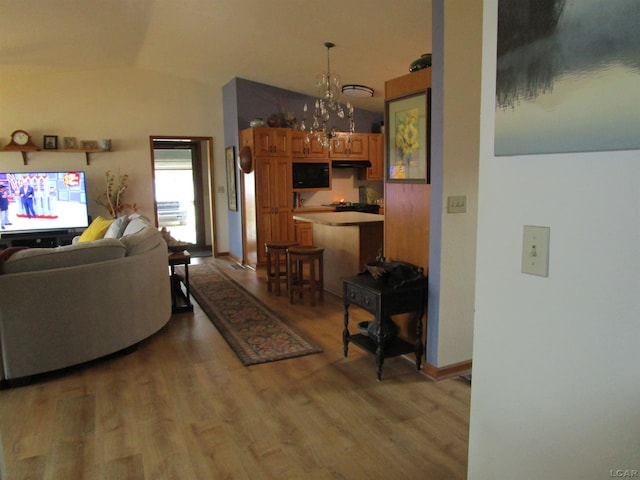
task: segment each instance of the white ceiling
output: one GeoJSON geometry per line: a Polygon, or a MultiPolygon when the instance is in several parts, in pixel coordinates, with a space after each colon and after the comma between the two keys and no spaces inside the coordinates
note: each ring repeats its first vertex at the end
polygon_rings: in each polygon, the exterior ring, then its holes
{"type": "Polygon", "coordinates": [[[0,67],[72,68],[133,67],[184,77],[220,88],[235,76],[314,96],[316,76],[326,70],[326,40],[337,44],[331,51],[331,70],[340,76],[342,83],[365,84],[375,89],[374,98],[353,100],[356,107],[381,112],[384,108],[384,81],[407,74],[410,63],[422,54],[431,52],[431,0],[66,0],[0,0],[0,67]]]}

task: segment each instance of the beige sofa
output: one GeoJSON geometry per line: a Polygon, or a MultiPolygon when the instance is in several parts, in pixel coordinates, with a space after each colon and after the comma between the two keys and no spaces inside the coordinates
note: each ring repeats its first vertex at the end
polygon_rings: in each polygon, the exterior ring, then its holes
{"type": "Polygon", "coordinates": [[[166,244],[157,229],[141,216],[127,217],[126,226],[102,239],[65,246],[56,248],[28,249],[16,252],[3,262],[0,277],[0,344],[1,380],[8,380],[60,369],[92,360],[129,347],[157,332],[167,323],[171,315],[171,303],[166,244]]]}

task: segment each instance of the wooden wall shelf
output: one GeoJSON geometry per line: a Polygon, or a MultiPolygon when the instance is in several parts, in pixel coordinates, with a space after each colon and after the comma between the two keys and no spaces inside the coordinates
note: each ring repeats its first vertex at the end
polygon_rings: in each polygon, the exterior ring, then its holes
{"type": "Polygon", "coordinates": [[[51,153],[84,153],[85,155],[87,165],[90,165],[90,154],[95,153],[104,153],[112,150],[98,149],[51,149],[29,148],[20,149],[12,148],[6,148],[2,151],[10,152],[13,151],[22,153],[23,161],[25,167],[28,163],[28,152],[33,152],[35,151],[51,153]]]}
{"type": "Polygon", "coordinates": [[[46,151],[53,153],[84,153],[86,158],[86,164],[90,166],[90,154],[95,153],[104,153],[109,152],[112,150],[100,149],[54,149],[46,151]]]}

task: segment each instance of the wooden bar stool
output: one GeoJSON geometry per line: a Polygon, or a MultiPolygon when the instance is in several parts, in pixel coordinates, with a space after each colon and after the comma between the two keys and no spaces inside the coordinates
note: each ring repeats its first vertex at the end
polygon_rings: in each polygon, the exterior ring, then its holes
{"type": "Polygon", "coordinates": [[[294,296],[297,292],[301,299],[304,291],[310,292],[311,305],[315,307],[315,293],[319,292],[319,300],[323,301],[324,297],[323,270],[323,255],[324,249],[314,246],[291,246],[287,252],[288,286],[290,303],[294,303],[294,296]],[[305,279],[304,272],[305,263],[308,265],[309,277],[305,279]],[[318,268],[316,273],[316,264],[317,262],[318,268]]]}
{"type": "Polygon", "coordinates": [[[298,245],[298,243],[294,241],[288,241],[275,241],[265,242],[265,246],[267,266],[267,287],[269,292],[272,292],[272,285],[275,281],[275,293],[279,296],[281,291],[280,286],[281,282],[285,281],[285,286],[288,282],[288,265],[286,259],[287,249],[292,246],[298,245]],[[284,271],[281,270],[281,264],[284,268],[284,271]],[[282,265],[280,261],[282,256],[282,265]]]}

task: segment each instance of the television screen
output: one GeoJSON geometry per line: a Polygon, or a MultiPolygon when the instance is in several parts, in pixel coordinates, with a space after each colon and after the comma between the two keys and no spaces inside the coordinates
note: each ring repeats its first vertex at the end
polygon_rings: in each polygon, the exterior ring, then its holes
{"type": "Polygon", "coordinates": [[[36,232],[50,230],[66,230],[87,227],[89,223],[85,177],[85,173],[80,171],[52,172],[0,172],[0,219],[1,229],[0,234],[36,232]]]}

